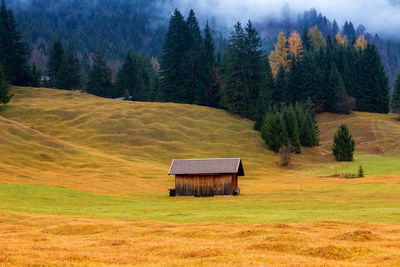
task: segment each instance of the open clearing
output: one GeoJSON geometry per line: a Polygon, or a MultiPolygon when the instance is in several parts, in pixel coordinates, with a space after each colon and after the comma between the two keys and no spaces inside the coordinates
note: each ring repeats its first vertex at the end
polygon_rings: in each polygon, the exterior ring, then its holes
{"type": "Polygon", "coordinates": [[[143,103],[105,99],[80,93],[59,90],[13,87],[11,91],[15,96],[9,105],[0,108],[0,265],[40,264],[123,265],[137,264],[154,265],[240,265],[270,263],[329,265],[375,264],[400,265],[400,123],[390,115],[359,113],[348,115],[320,114],[318,118],[321,134],[321,146],[311,149],[303,149],[302,155],[295,155],[291,168],[279,168],[277,155],[267,150],[257,132],[252,129],[252,122],[232,115],[224,111],[200,106],[165,103],[143,103]],[[169,198],[167,189],[174,187],[174,177],[166,175],[172,158],[206,158],[210,157],[242,157],[246,176],[238,181],[243,193],[240,197],[192,198],[169,198]],[[338,126],[343,123],[347,124],[356,140],[356,161],[349,163],[337,163],[332,160],[330,149],[333,136],[338,126]],[[356,173],[359,165],[363,166],[367,177],[360,179],[340,179],[327,176],[337,173],[356,173]]]}

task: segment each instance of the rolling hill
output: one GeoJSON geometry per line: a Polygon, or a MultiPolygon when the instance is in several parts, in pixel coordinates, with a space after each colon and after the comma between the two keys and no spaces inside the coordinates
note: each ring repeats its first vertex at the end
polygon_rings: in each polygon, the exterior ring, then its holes
{"type": "Polygon", "coordinates": [[[281,263],[325,265],[377,264],[382,262],[391,265],[399,264],[398,248],[400,240],[394,233],[399,233],[398,222],[400,211],[400,123],[391,115],[356,113],[349,115],[321,114],[317,117],[321,133],[321,146],[303,150],[302,154],[294,156],[293,163],[289,168],[280,168],[278,155],[268,150],[257,132],[253,130],[253,122],[233,115],[225,111],[201,106],[167,103],[150,103],[105,99],[79,92],[37,88],[12,87],[11,92],[15,95],[11,102],[0,110],[0,236],[9,242],[0,242],[0,265],[40,264],[111,265],[165,265],[166,260],[174,256],[169,265],[216,265],[281,263]],[[205,158],[209,157],[241,157],[243,161],[246,176],[238,181],[243,193],[235,198],[169,198],[167,189],[174,187],[174,178],[166,175],[172,158],[205,158]],[[348,125],[356,140],[356,161],[349,163],[338,163],[333,160],[330,151],[333,135],[341,123],[348,125]],[[359,165],[363,166],[367,176],[362,179],[342,179],[329,176],[336,173],[356,173],[359,165]]]}

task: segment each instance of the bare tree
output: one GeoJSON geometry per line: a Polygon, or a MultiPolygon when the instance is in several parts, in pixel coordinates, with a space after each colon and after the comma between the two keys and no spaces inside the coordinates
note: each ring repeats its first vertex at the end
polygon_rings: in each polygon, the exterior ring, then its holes
{"type": "Polygon", "coordinates": [[[295,152],[295,148],[290,144],[286,145],[283,145],[279,150],[279,155],[281,160],[280,164],[282,165],[280,166],[288,166],[290,163],[291,157],[291,153],[293,153],[295,152]]]}

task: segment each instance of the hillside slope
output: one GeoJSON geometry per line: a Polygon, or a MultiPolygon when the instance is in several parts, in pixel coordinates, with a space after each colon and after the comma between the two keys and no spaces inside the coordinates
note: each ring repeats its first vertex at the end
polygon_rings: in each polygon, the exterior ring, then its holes
{"type": "MultiPolygon", "coordinates": [[[[399,143],[400,123],[390,116],[385,115],[358,113],[347,115],[322,114],[318,118],[321,131],[321,147],[303,150],[303,154],[294,156],[294,165],[289,170],[278,167],[279,158],[275,153],[268,151],[258,133],[252,129],[253,122],[235,116],[225,111],[201,106],[166,103],[150,103],[112,100],[100,98],[83,93],[59,90],[13,87],[12,92],[15,96],[10,104],[2,108],[0,112],[1,145],[0,182],[12,183],[57,185],[90,192],[126,195],[147,193],[152,194],[164,194],[168,188],[173,187],[173,177],[167,176],[169,165],[173,158],[197,158],[240,157],[244,161],[246,176],[242,181],[247,190],[261,191],[260,184],[270,182],[285,173],[286,179],[306,179],[321,173],[321,165],[324,171],[352,170],[359,164],[365,164],[365,170],[371,174],[380,174],[380,170],[375,170],[369,163],[379,159],[389,160],[388,167],[383,173],[390,174],[400,174],[396,164],[400,164],[400,147],[399,143]],[[347,123],[356,138],[357,161],[349,164],[333,162],[330,150],[333,134],[341,123],[347,123]],[[310,175],[298,178],[298,172],[310,175]]],[[[274,183],[273,187],[279,187],[279,183],[274,183]]]]}
{"type": "Polygon", "coordinates": [[[40,181],[87,191],[114,193],[144,192],[151,189],[156,192],[164,191],[173,185],[173,178],[166,175],[172,158],[240,157],[244,159],[249,180],[267,169],[277,171],[276,163],[278,159],[274,153],[267,151],[258,133],[252,129],[252,122],[233,116],[225,111],[198,106],[167,103],[149,103],[120,101],[100,98],[82,93],[57,90],[14,87],[11,92],[15,94],[12,103],[2,109],[0,124],[12,123],[17,130],[0,127],[10,135],[3,135],[2,157],[9,167],[13,166],[17,169],[25,168],[34,171],[34,175],[9,173],[0,175],[2,181],[7,181],[28,183],[40,181]],[[48,146],[49,141],[64,145],[67,149],[48,146]],[[3,152],[14,151],[15,157],[3,152]],[[37,135],[41,138],[30,138],[37,135]],[[21,145],[18,139],[23,139],[21,145]],[[19,158],[20,153],[25,156],[19,158]]]}

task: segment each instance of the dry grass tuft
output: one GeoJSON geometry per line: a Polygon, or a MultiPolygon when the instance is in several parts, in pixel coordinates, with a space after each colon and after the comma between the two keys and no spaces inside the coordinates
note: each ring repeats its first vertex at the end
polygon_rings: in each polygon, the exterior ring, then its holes
{"type": "Polygon", "coordinates": [[[347,232],[343,234],[337,236],[333,239],[340,240],[346,240],[359,242],[372,241],[379,240],[379,237],[368,230],[357,230],[355,231],[347,232]]]}

